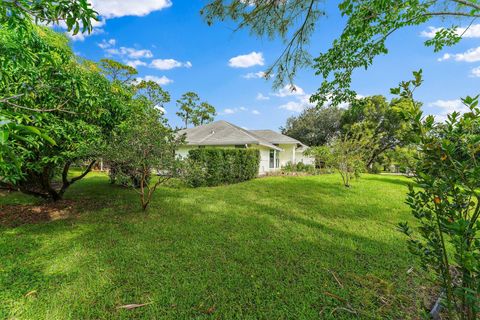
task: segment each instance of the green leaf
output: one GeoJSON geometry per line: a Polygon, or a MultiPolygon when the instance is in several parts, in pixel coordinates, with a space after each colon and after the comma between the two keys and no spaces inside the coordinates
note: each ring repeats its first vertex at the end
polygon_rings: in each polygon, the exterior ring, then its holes
{"type": "Polygon", "coordinates": [[[6,144],[7,141],[9,137],[9,131],[7,129],[3,129],[5,130],[0,131],[0,144],[6,144]]]}
{"type": "Polygon", "coordinates": [[[43,133],[40,134],[41,137],[52,145],[55,146],[57,145],[55,141],[49,136],[43,133]]]}

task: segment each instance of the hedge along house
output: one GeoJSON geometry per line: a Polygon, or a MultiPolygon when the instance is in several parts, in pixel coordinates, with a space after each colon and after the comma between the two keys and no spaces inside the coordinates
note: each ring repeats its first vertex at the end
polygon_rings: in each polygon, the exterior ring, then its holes
{"type": "Polygon", "coordinates": [[[216,147],[225,148],[254,148],[259,149],[260,153],[259,175],[278,170],[289,162],[294,163],[302,162],[305,164],[313,164],[315,159],[304,155],[304,152],[309,148],[297,140],[271,130],[247,130],[225,121],[218,121],[208,124],[186,129],[180,130],[178,134],[185,134],[186,140],[186,145],[182,147],[176,152],[183,157],[188,157],[188,151],[194,148],[216,147]]]}

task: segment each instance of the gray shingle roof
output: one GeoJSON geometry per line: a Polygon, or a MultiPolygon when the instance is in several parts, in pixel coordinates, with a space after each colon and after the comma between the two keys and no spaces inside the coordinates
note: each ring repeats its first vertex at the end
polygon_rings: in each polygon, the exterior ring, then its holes
{"type": "Polygon", "coordinates": [[[253,130],[249,131],[260,137],[274,144],[303,144],[299,141],[295,139],[272,130],[253,130]]]}
{"type": "Polygon", "coordinates": [[[246,130],[225,121],[217,121],[208,124],[191,128],[180,130],[177,134],[185,134],[187,145],[237,145],[252,144],[261,145],[281,151],[282,149],[273,145],[273,143],[267,140],[251,131],[246,130]]]}

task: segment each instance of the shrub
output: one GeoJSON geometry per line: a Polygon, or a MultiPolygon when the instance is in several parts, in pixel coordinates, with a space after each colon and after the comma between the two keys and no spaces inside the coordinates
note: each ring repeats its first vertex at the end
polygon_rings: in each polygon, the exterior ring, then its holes
{"type": "MultiPolygon", "coordinates": [[[[411,121],[419,151],[415,171],[415,179],[419,188],[410,187],[407,201],[417,222],[411,227],[406,223],[400,224],[400,230],[408,236],[409,250],[420,259],[422,267],[431,272],[443,290],[442,303],[446,308],[446,318],[468,320],[479,319],[480,313],[480,171],[479,163],[480,153],[480,112],[478,96],[461,99],[468,111],[463,114],[456,112],[450,113],[444,123],[435,122],[433,116],[423,117],[419,103],[412,100],[411,108],[405,112],[411,121]]],[[[415,80],[402,83],[400,87],[391,91],[409,97],[413,97],[413,92],[422,82],[421,72],[415,72],[415,80]]]]}
{"type": "Polygon", "coordinates": [[[236,183],[252,179],[257,177],[260,159],[260,154],[258,150],[254,149],[237,149],[215,148],[204,148],[202,149],[194,149],[189,151],[189,156],[186,163],[184,174],[184,179],[188,185],[193,187],[208,186],[214,186],[224,184],[236,183]]]}
{"type": "Polygon", "coordinates": [[[310,174],[314,174],[316,173],[316,169],[314,165],[306,164],[302,163],[304,162],[299,162],[295,164],[288,162],[282,169],[287,172],[304,172],[310,174]]]}

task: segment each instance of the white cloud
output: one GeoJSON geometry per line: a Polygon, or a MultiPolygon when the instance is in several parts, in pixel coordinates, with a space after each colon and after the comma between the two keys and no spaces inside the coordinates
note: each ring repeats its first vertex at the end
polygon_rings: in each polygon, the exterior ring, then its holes
{"type": "Polygon", "coordinates": [[[295,112],[301,112],[306,108],[315,105],[311,103],[310,100],[311,95],[304,92],[300,87],[296,86],[296,91],[291,91],[291,86],[286,86],[277,93],[273,94],[280,97],[293,96],[296,98],[296,101],[290,101],[278,107],[282,109],[295,112]]]}
{"type": "Polygon", "coordinates": [[[245,55],[241,55],[234,57],[229,60],[229,66],[235,68],[246,68],[258,65],[263,66],[265,62],[264,61],[263,54],[260,52],[255,52],[255,51],[245,55]]]}
{"type": "Polygon", "coordinates": [[[258,93],[256,97],[256,101],[257,100],[261,101],[270,100],[270,97],[266,96],[261,93],[258,93]]]}
{"type": "Polygon", "coordinates": [[[170,79],[165,76],[160,76],[162,77],[148,75],[142,78],[140,77],[135,80],[139,81],[143,81],[141,80],[149,81],[153,81],[159,84],[160,85],[167,85],[173,82],[174,81],[170,79]]]}
{"type": "Polygon", "coordinates": [[[272,94],[279,97],[297,96],[301,96],[305,95],[305,94],[304,90],[300,87],[296,85],[287,85],[275,93],[272,94]]]}
{"type": "MultiPolygon", "coordinates": [[[[468,29],[463,27],[460,27],[456,28],[455,32],[456,34],[465,38],[480,38],[480,24],[472,24],[468,29]]],[[[420,33],[421,36],[429,38],[433,38],[437,32],[443,29],[444,28],[432,27],[434,26],[429,26],[428,28],[420,33]]]]}
{"type": "Polygon", "coordinates": [[[248,79],[257,79],[261,78],[266,79],[271,78],[274,75],[269,75],[268,78],[266,78],[266,73],[264,71],[260,71],[258,72],[254,72],[248,73],[242,76],[243,78],[248,79]]]}
{"type": "Polygon", "coordinates": [[[284,109],[290,111],[297,112],[299,113],[305,109],[306,106],[307,105],[299,101],[291,101],[287,103],[280,106],[279,107],[280,109],[284,109]]]}
{"type": "Polygon", "coordinates": [[[179,67],[184,67],[188,68],[192,67],[192,65],[190,61],[185,62],[181,62],[174,59],[156,59],[151,62],[150,67],[161,70],[168,70],[179,67]]]}
{"type": "Polygon", "coordinates": [[[252,114],[257,115],[259,115],[261,113],[257,110],[252,110],[252,114]]]}
{"type": "Polygon", "coordinates": [[[438,61],[442,61],[446,60],[453,59],[456,61],[473,62],[480,61],[480,47],[476,47],[478,48],[472,48],[463,53],[452,54],[446,53],[440,58],[439,57],[438,61]]]}
{"type": "Polygon", "coordinates": [[[116,39],[112,39],[114,38],[108,40],[104,39],[103,39],[101,43],[98,43],[98,45],[101,49],[105,49],[113,47],[116,45],[116,39]]]}
{"type": "Polygon", "coordinates": [[[169,0],[137,0],[133,1],[123,0],[90,0],[94,9],[102,16],[106,18],[113,18],[125,16],[143,16],[147,15],[152,12],[164,9],[172,6],[172,2],[169,0]]]}
{"type": "Polygon", "coordinates": [[[128,60],[124,62],[127,63],[125,64],[134,68],[136,68],[140,66],[146,66],[147,64],[146,62],[139,60],[128,60]]]}
{"type": "Polygon", "coordinates": [[[223,113],[226,114],[233,114],[237,112],[235,110],[230,108],[227,108],[223,110],[223,113]]]}
{"type": "Polygon", "coordinates": [[[471,77],[480,77],[480,67],[475,67],[477,68],[473,68],[471,71],[471,77]]]}
{"type": "Polygon", "coordinates": [[[429,102],[427,106],[434,108],[433,113],[437,121],[444,121],[447,119],[447,115],[455,111],[462,113],[468,112],[470,111],[468,107],[464,105],[460,99],[450,100],[441,100],[441,99],[430,103],[429,102]]]}
{"type": "Polygon", "coordinates": [[[146,49],[138,49],[126,47],[115,48],[111,47],[111,48],[106,49],[106,53],[112,55],[122,56],[126,56],[133,59],[144,58],[152,58],[153,54],[150,50],[146,49]]]}
{"type": "Polygon", "coordinates": [[[229,115],[234,114],[240,112],[248,111],[248,108],[243,107],[240,107],[236,108],[227,108],[223,110],[220,114],[229,115]]]}

